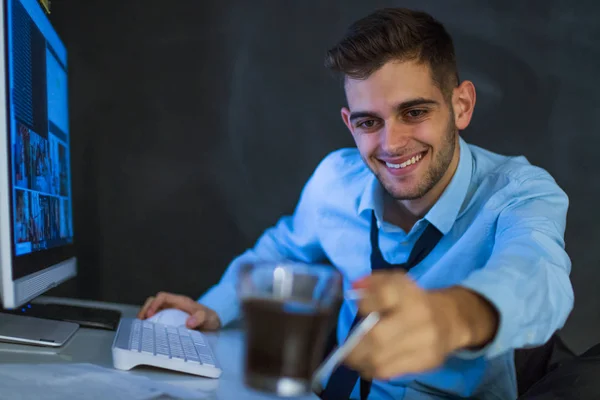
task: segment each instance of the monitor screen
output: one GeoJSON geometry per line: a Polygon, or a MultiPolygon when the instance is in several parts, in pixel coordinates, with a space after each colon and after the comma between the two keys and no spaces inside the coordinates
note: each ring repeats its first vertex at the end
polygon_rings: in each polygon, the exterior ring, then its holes
{"type": "Polygon", "coordinates": [[[72,255],[73,236],[70,158],[70,140],[68,116],[67,55],[65,47],[37,2],[32,0],[6,0],[6,46],[8,101],[9,148],[13,248],[13,279],[31,274],[68,258],[72,255]]]}

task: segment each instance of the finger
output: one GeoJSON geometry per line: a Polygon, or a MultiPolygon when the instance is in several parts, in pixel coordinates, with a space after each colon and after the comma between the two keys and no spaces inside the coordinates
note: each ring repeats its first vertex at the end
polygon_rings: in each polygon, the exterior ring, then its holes
{"type": "Polygon", "coordinates": [[[150,305],[154,300],[156,298],[153,296],[149,296],[151,297],[148,297],[138,313],[137,318],[140,319],[145,319],[147,311],[150,305]]]}
{"type": "Polygon", "coordinates": [[[410,349],[403,353],[393,353],[391,357],[385,362],[376,366],[370,371],[372,379],[386,380],[399,376],[410,374],[416,374],[428,372],[442,365],[445,359],[439,353],[431,351],[422,351],[423,349],[419,347],[410,349]]]}
{"type": "Polygon", "coordinates": [[[186,327],[190,329],[195,329],[201,326],[205,322],[206,316],[207,313],[205,309],[200,309],[193,313],[186,321],[186,327]]]}
{"type": "Polygon", "coordinates": [[[366,365],[366,361],[371,350],[372,346],[368,337],[369,336],[364,336],[358,343],[350,353],[344,358],[343,363],[348,366],[356,370],[360,373],[366,365]]]}
{"type": "Polygon", "coordinates": [[[175,307],[191,315],[192,315],[199,310],[199,307],[204,309],[205,307],[189,297],[186,296],[176,295],[172,300],[175,307]]]}
{"type": "MultiPolygon", "coordinates": [[[[361,366],[369,356],[369,353],[373,351],[374,347],[373,340],[373,330],[378,330],[377,327],[380,321],[380,316],[376,313],[369,315],[358,324],[349,334],[344,345],[345,347],[349,347],[349,353],[345,358],[345,362],[355,368],[360,370],[361,366]]],[[[348,350],[344,350],[345,353],[348,350]]]]}
{"type": "Polygon", "coordinates": [[[190,329],[199,329],[211,331],[217,330],[220,328],[221,324],[219,317],[214,311],[201,305],[200,304],[201,309],[197,309],[188,319],[186,322],[186,326],[190,329]]]}
{"type": "Polygon", "coordinates": [[[378,312],[382,314],[396,309],[399,307],[408,290],[411,281],[404,273],[398,272],[389,272],[378,272],[369,277],[366,289],[366,293],[359,303],[359,311],[363,316],[371,312],[378,312]]]}
{"type": "Polygon", "coordinates": [[[367,376],[372,374],[380,359],[384,358],[387,354],[396,347],[398,341],[405,332],[407,325],[403,323],[402,311],[382,316],[378,322],[361,340],[357,346],[348,358],[348,364],[360,370],[362,376],[367,376]]]}
{"type": "Polygon", "coordinates": [[[169,293],[163,292],[159,292],[149,306],[146,314],[148,318],[153,316],[155,313],[164,308],[170,308],[175,306],[174,301],[175,295],[169,293]]]}
{"type": "Polygon", "coordinates": [[[221,322],[219,316],[215,312],[211,310],[211,311],[207,312],[207,316],[203,325],[202,328],[206,330],[217,330],[221,327],[221,322]]]}
{"type": "Polygon", "coordinates": [[[395,345],[389,347],[387,351],[376,351],[368,360],[367,365],[372,367],[371,374],[378,379],[389,379],[396,376],[412,373],[420,373],[439,366],[444,362],[446,355],[438,343],[437,335],[433,328],[421,326],[408,331],[401,335],[395,338],[395,345]]]}

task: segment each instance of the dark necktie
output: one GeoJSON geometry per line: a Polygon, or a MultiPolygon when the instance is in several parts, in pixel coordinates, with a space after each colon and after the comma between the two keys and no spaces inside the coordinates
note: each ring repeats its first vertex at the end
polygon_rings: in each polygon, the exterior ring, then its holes
{"type": "MultiPolygon", "coordinates": [[[[402,264],[390,264],[384,259],[379,246],[379,234],[376,217],[373,211],[371,221],[370,235],[371,249],[371,267],[372,271],[388,269],[403,269],[407,271],[414,267],[426,257],[437,244],[442,237],[442,233],[434,226],[429,223],[415,244],[406,263],[402,264]]],[[[354,370],[344,365],[341,365],[333,371],[325,388],[319,395],[324,400],[339,400],[348,399],[359,377],[358,373],[354,370]]],[[[369,394],[371,386],[371,381],[360,379],[360,394],[362,400],[366,400],[369,394]]],[[[350,329],[351,331],[361,319],[358,314],[354,320],[350,329]]],[[[329,342],[332,349],[331,344],[335,344],[335,336],[337,329],[333,329],[333,337],[329,342]]]]}

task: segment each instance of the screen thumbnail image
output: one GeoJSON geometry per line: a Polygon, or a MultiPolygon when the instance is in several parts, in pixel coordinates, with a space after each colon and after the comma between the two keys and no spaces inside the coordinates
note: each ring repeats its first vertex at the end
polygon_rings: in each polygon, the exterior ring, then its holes
{"type": "Polygon", "coordinates": [[[60,207],[59,203],[60,199],[56,197],[47,197],[49,202],[49,212],[46,216],[47,229],[45,238],[53,240],[55,239],[59,239],[60,235],[59,228],[60,230],[60,207]]]}
{"type": "Polygon", "coordinates": [[[69,212],[70,208],[70,203],[68,199],[60,199],[60,216],[59,220],[60,224],[60,238],[70,238],[73,236],[72,232],[72,228],[71,213],[69,212]]]}
{"type": "Polygon", "coordinates": [[[50,216],[51,212],[50,207],[50,202],[48,196],[41,195],[39,196],[40,206],[42,219],[41,232],[42,230],[41,239],[42,240],[49,238],[50,232],[50,216]]]}
{"type": "Polygon", "coordinates": [[[30,147],[31,167],[33,175],[32,184],[32,189],[46,193],[50,193],[52,180],[50,168],[49,155],[49,146],[48,141],[32,131],[30,131],[30,147]]]}
{"type": "MultiPolygon", "coordinates": [[[[60,63],[48,46],[46,50],[46,73],[48,104],[48,118],[64,135],[68,135],[68,90],[67,86],[68,82],[66,70],[60,63]]],[[[62,140],[67,140],[65,136],[62,140]]]]}
{"type": "Polygon", "coordinates": [[[31,164],[30,160],[31,156],[30,147],[30,132],[28,128],[19,122],[17,128],[17,133],[15,136],[15,141],[13,151],[14,172],[15,186],[23,188],[31,188],[31,164]]]}
{"type": "Polygon", "coordinates": [[[49,135],[50,145],[50,162],[52,179],[51,177],[51,189],[50,193],[62,196],[68,196],[68,183],[67,164],[68,164],[66,148],[53,134],[49,135]]]}
{"type": "Polygon", "coordinates": [[[64,200],[56,197],[44,195],[37,192],[32,192],[17,190],[17,213],[15,227],[15,235],[17,238],[17,243],[31,243],[34,250],[42,249],[47,247],[49,241],[70,237],[70,226],[69,221],[64,222],[65,226],[63,228],[63,221],[61,217],[66,214],[64,209],[69,203],[63,204],[64,200]]]}
{"type": "Polygon", "coordinates": [[[69,196],[68,190],[69,192],[68,181],[68,163],[66,147],[59,143],[58,149],[59,149],[58,155],[59,163],[59,168],[60,190],[59,194],[62,196],[69,196]]]}
{"type": "Polygon", "coordinates": [[[44,242],[58,238],[59,234],[59,223],[58,219],[59,215],[59,210],[58,199],[48,196],[40,194],[38,198],[39,200],[39,209],[41,216],[41,225],[37,225],[39,242],[44,242]]]}
{"type": "Polygon", "coordinates": [[[26,243],[32,241],[33,223],[31,219],[30,204],[30,192],[22,190],[16,190],[16,209],[15,232],[16,243],[26,243]]]}
{"type": "Polygon", "coordinates": [[[43,217],[42,213],[43,211],[40,202],[40,194],[36,192],[31,192],[31,210],[32,232],[32,242],[38,242],[42,240],[43,236],[43,217]]]}

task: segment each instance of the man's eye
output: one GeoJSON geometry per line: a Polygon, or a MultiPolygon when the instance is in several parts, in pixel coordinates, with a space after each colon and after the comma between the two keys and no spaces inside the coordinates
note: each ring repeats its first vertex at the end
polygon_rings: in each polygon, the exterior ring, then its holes
{"type": "Polygon", "coordinates": [[[370,129],[368,128],[372,128],[375,126],[376,122],[375,120],[366,120],[358,123],[358,127],[365,128],[370,129]]]}
{"type": "Polygon", "coordinates": [[[427,112],[427,110],[419,109],[412,109],[414,110],[410,110],[407,112],[407,116],[411,118],[418,118],[424,116],[427,112]]]}

